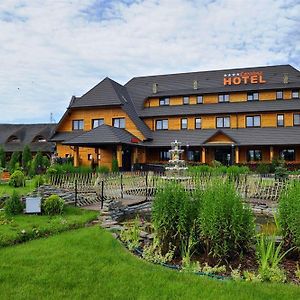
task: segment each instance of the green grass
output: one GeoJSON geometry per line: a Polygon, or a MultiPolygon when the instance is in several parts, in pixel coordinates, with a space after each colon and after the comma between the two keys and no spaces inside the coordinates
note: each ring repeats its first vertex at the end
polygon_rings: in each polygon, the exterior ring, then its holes
{"type": "Polygon", "coordinates": [[[0,183],[0,197],[4,195],[11,195],[14,189],[15,190],[17,191],[19,195],[25,195],[31,192],[35,189],[34,182],[34,180],[26,180],[26,186],[17,188],[10,186],[7,182],[5,183],[0,183]]]}
{"type": "Polygon", "coordinates": [[[70,229],[82,227],[87,223],[97,218],[98,212],[94,211],[83,210],[78,208],[67,206],[64,211],[63,215],[52,216],[42,215],[23,215],[25,214],[9,217],[5,217],[4,212],[0,212],[0,247],[6,246],[37,238],[44,236],[50,235],[70,229]]]}
{"type": "Polygon", "coordinates": [[[7,299],[231,299],[273,299],[300,299],[300,288],[290,285],[251,283],[228,281],[224,282],[171,270],[145,262],[126,251],[120,243],[112,238],[110,234],[96,227],[90,227],[61,234],[45,239],[37,240],[24,244],[0,249],[0,299],[7,299]]]}

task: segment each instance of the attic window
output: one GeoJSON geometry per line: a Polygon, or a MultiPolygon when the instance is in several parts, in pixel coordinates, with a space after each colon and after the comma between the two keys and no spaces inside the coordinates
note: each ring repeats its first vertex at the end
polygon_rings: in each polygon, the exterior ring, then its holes
{"type": "Polygon", "coordinates": [[[7,141],[9,143],[19,143],[20,141],[20,139],[16,136],[10,136],[7,141]]]}
{"type": "Polygon", "coordinates": [[[34,142],[40,143],[47,142],[46,138],[43,136],[36,136],[33,141],[34,142]]]}

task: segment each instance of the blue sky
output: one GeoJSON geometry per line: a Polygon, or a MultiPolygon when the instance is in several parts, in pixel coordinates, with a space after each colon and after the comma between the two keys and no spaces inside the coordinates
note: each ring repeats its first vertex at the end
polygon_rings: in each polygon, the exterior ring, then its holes
{"type": "Polygon", "coordinates": [[[300,0],[262,0],[258,1],[228,0],[203,1],[181,0],[114,1],[94,0],[0,0],[0,123],[15,122],[49,122],[51,111],[57,122],[65,110],[72,95],[80,96],[107,76],[123,84],[133,76],[228,68],[281,64],[290,64],[300,70],[300,0]]]}

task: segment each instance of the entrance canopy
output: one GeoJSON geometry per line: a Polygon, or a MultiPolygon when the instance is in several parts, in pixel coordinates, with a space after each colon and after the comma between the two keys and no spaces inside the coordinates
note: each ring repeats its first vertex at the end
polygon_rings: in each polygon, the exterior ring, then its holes
{"type": "Polygon", "coordinates": [[[65,145],[75,146],[88,147],[98,147],[102,145],[116,144],[121,144],[136,145],[140,144],[140,140],[130,133],[124,129],[122,129],[103,124],[96,128],[90,131],[82,133],[82,134],[62,143],[65,145]]]}

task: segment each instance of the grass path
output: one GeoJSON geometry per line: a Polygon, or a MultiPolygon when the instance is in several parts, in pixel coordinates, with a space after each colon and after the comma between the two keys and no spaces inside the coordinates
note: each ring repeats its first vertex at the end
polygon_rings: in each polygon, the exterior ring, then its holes
{"type": "Polygon", "coordinates": [[[98,227],[91,227],[63,233],[46,239],[37,240],[24,244],[0,249],[0,299],[228,299],[232,300],[243,299],[300,299],[300,287],[288,285],[237,283],[231,281],[223,282],[188,274],[184,274],[145,262],[130,254],[108,233],[98,227]]]}

